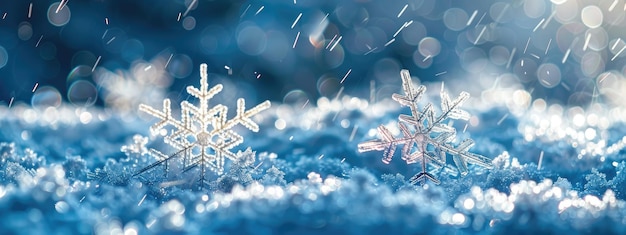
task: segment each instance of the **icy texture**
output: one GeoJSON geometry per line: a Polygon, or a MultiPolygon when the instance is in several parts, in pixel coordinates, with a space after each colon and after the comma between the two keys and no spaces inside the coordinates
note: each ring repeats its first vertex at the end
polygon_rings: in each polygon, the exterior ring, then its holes
{"type": "Polygon", "coordinates": [[[218,174],[223,174],[225,157],[236,162],[238,156],[230,150],[244,142],[244,138],[232,129],[239,124],[254,132],[259,131],[259,125],[250,118],[271,106],[270,102],[266,101],[249,110],[245,110],[245,102],[243,98],[238,99],[236,115],[233,119],[227,119],[228,107],[219,104],[209,108],[209,100],[221,91],[223,86],[219,84],[209,89],[208,80],[207,65],[203,63],[200,67],[200,89],[192,86],[187,86],[187,93],[199,99],[199,106],[195,106],[186,100],[181,103],[181,119],[177,120],[172,115],[172,111],[169,98],[163,101],[163,110],[158,110],[146,105],[140,105],[140,110],[161,120],[149,128],[154,136],[165,130],[165,142],[174,148],[177,152],[168,156],[152,148],[150,151],[157,161],[136,173],[138,175],[164,163],[167,175],[169,160],[183,155],[183,162],[182,173],[197,167],[201,168],[199,180],[202,185],[207,183],[205,179],[206,168],[218,174]],[[169,125],[173,129],[166,129],[169,125]]]}
{"type": "Polygon", "coordinates": [[[452,145],[456,138],[456,129],[444,122],[450,120],[469,120],[470,114],[461,109],[462,104],[469,98],[469,94],[462,91],[458,98],[452,101],[447,93],[442,90],[440,94],[441,98],[441,114],[437,115],[432,104],[427,104],[421,111],[418,106],[426,90],[426,86],[420,85],[416,90],[413,86],[411,76],[408,70],[402,70],[401,75],[404,95],[393,94],[392,98],[403,106],[408,106],[411,110],[411,116],[400,114],[398,125],[402,133],[402,137],[395,137],[388,128],[382,125],[377,128],[382,139],[364,142],[358,145],[359,152],[384,150],[382,161],[388,165],[391,161],[398,145],[403,145],[401,155],[403,160],[408,164],[420,162],[422,171],[410,179],[412,183],[423,182],[427,179],[437,184],[441,184],[436,176],[427,171],[427,164],[432,164],[441,169],[446,164],[447,154],[451,154],[456,167],[462,176],[468,175],[468,163],[474,164],[487,168],[491,168],[490,159],[467,151],[474,145],[474,140],[466,139],[456,146],[452,145]]]}
{"type": "MultiPolygon", "coordinates": [[[[454,179],[448,174],[440,175],[441,185],[414,186],[405,176],[413,169],[385,170],[394,164],[376,166],[381,161],[363,157],[356,150],[357,142],[363,141],[371,125],[398,117],[387,101],[364,105],[363,101],[349,97],[340,97],[334,100],[322,99],[317,102],[318,106],[269,108],[259,125],[268,132],[265,138],[252,138],[245,142],[260,153],[249,150],[238,151],[236,160],[227,162],[224,173],[205,190],[195,191],[169,181],[160,181],[163,171],[150,171],[133,178],[132,173],[151,163],[153,157],[145,153],[152,147],[145,137],[133,134],[145,130],[145,121],[120,121],[120,117],[112,116],[82,124],[77,121],[80,115],[66,116],[64,121],[52,126],[42,110],[16,106],[10,110],[0,106],[0,157],[0,185],[1,233],[89,234],[134,233],[146,234],[207,233],[264,234],[276,233],[335,234],[393,234],[500,233],[514,231],[521,233],[568,233],[577,234],[600,230],[605,234],[623,234],[626,228],[625,184],[626,180],[626,162],[616,159],[593,163],[595,170],[564,165],[546,164],[538,171],[536,163],[540,150],[528,147],[529,143],[506,145],[509,151],[494,158],[491,170],[474,169],[462,178],[454,179]],[[271,125],[278,119],[286,120],[287,128],[280,131],[271,125]],[[87,140],[81,135],[72,135],[76,132],[99,133],[87,140]],[[352,125],[340,124],[350,116],[352,125]],[[382,109],[388,115],[380,115],[382,109]]],[[[496,152],[500,142],[509,138],[523,139],[519,134],[515,138],[516,122],[503,122],[500,132],[486,132],[478,140],[477,151],[483,153],[496,152]]],[[[488,115],[500,118],[503,110],[494,109],[477,114],[488,121],[488,115]]],[[[568,152],[570,145],[556,145],[552,151],[568,152]]],[[[197,174],[173,175],[189,181],[197,178],[197,174]]],[[[103,116],[99,110],[85,110],[95,116],[103,116]]],[[[553,156],[545,154],[544,164],[553,156]]],[[[618,134],[625,130],[616,126],[618,134]]],[[[578,161],[574,152],[572,161],[578,161]]]]}

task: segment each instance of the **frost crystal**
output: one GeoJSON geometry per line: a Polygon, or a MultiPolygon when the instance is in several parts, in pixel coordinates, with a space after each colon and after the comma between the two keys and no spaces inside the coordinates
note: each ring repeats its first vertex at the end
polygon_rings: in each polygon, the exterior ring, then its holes
{"type": "Polygon", "coordinates": [[[239,156],[230,150],[243,142],[244,138],[231,129],[239,124],[254,132],[259,130],[259,125],[250,118],[271,106],[270,101],[266,101],[249,110],[245,111],[245,100],[241,97],[237,102],[237,109],[235,118],[227,120],[228,107],[219,104],[209,108],[209,100],[221,91],[223,86],[219,84],[209,89],[208,83],[207,64],[200,64],[200,90],[192,86],[187,86],[187,93],[199,99],[199,106],[195,106],[186,100],[181,103],[181,119],[177,120],[171,115],[170,99],[164,99],[162,111],[143,104],[139,105],[141,110],[161,120],[149,128],[154,135],[168,126],[172,128],[164,138],[164,142],[176,149],[176,153],[169,157],[151,148],[151,154],[157,158],[157,162],[139,171],[136,175],[144,172],[160,164],[164,164],[167,172],[168,160],[181,154],[185,157],[183,161],[184,165],[182,171],[185,172],[196,167],[201,167],[200,180],[203,185],[207,166],[211,171],[222,175],[224,168],[225,157],[233,161],[239,156]],[[188,158],[190,162],[187,164],[188,158]]]}
{"type": "Polygon", "coordinates": [[[474,141],[468,138],[455,147],[453,143],[455,139],[456,129],[443,122],[449,119],[469,120],[470,114],[459,108],[469,97],[468,92],[462,92],[453,102],[445,91],[441,91],[441,115],[436,115],[433,105],[429,103],[420,111],[418,104],[426,90],[426,86],[420,85],[415,89],[412,84],[411,76],[408,70],[401,70],[401,76],[405,95],[393,94],[392,98],[403,106],[409,106],[411,110],[411,116],[400,114],[398,123],[402,136],[396,138],[388,128],[382,125],[377,128],[381,139],[364,142],[358,145],[359,152],[384,150],[382,161],[388,165],[391,161],[398,145],[403,145],[401,156],[408,165],[420,161],[422,170],[410,179],[411,183],[423,182],[427,179],[439,185],[439,180],[432,174],[427,171],[427,164],[431,164],[441,168],[446,165],[447,154],[451,155],[456,167],[462,176],[468,175],[468,163],[488,168],[492,167],[490,159],[467,151],[474,145],[474,141]]]}

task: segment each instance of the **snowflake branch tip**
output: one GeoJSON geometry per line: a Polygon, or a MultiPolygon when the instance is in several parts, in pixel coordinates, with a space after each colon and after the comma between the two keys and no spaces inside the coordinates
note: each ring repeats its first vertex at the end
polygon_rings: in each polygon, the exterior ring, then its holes
{"type": "Polygon", "coordinates": [[[462,92],[453,101],[445,90],[440,92],[441,102],[441,114],[437,114],[433,105],[428,102],[421,110],[418,105],[426,91],[426,86],[420,85],[415,89],[408,69],[400,72],[402,83],[403,94],[393,94],[392,98],[402,106],[408,106],[411,110],[411,115],[400,114],[398,118],[398,126],[402,135],[396,138],[383,124],[377,128],[380,139],[363,142],[358,145],[358,152],[377,151],[383,151],[382,161],[388,165],[391,161],[398,145],[402,145],[401,158],[408,164],[420,163],[422,171],[410,179],[411,183],[424,182],[428,180],[439,185],[439,180],[426,170],[430,167],[441,168],[446,167],[446,159],[449,154],[461,176],[467,175],[469,171],[467,163],[486,168],[492,168],[491,160],[483,156],[468,152],[475,142],[470,139],[465,140],[456,146],[454,144],[456,137],[456,130],[447,120],[466,120],[470,119],[470,114],[461,108],[464,102],[468,100],[470,96],[468,92],[462,92]]]}

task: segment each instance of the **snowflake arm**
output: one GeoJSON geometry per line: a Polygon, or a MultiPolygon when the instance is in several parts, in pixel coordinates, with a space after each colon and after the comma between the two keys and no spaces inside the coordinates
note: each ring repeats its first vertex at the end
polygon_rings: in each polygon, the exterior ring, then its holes
{"type": "Polygon", "coordinates": [[[396,147],[400,144],[404,144],[407,140],[400,139],[396,139],[393,135],[385,126],[382,125],[378,127],[378,131],[381,136],[381,140],[373,140],[365,142],[358,144],[358,152],[377,151],[384,150],[382,161],[386,164],[389,164],[392,159],[395,152],[396,147]]]}
{"type": "Polygon", "coordinates": [[[161,111],[144,104],[140,104],[139,110],[159,119],[161,120],[150,127],[151,134],[156,134],[167,125],[171,125],[178,129],[185,129],[181,122],[177,121],[176,119],[172,117],[171,112],[171,102],[169,99],[163,100],[163,110],[161,111]]]}

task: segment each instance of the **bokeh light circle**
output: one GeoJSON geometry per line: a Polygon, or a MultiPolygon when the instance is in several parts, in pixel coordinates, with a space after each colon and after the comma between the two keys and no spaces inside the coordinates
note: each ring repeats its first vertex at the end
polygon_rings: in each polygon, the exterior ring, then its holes
{"type": "Polygon", "coordinates": [[[237,34],[237,42],[238,46],[243,53],[250,55],[260,55],[265,50],[267,43],[267,36],[264,31],[260,28],[256,26],[252,25],[247,25],[242,28],[237,34]]]}
{"type": "Polygon", "coordinates": [[[608,45],[609,36],[605,29],[601,27],[600,27],[592,29],[588,29],[585,35],[585,39],[586,41],[588,37],[589,38],[588,47],[593,50],[598,51],[604,50],[608,45]]]}
{"type": "Polygon", "coordinates": [[[590,5],[582,9],[581,13],[581,17],[582,21],[587,27],[592,28],[596,28],[601,26],[603,22],[603,15],[602,10],[598,7],[594,5],[590,5]]]}
{"type": "Polygon", "coordinates": [[[143,58],[145,50],[144,46],[142,42],[136,39],[131,39],[124,42],[121,53],[123,59],[130,63],[136,60],[143,58]]]}
{"type": "Polygon", "coordinates": [[[392,84],[398,82],[398,74],[400,73],[401,67],[400,63],[396,60],[391,58],[382,58],[374,64],[373,73],[376,79],[387,84],[392,84]]]}
{"type": "Polygon", "coordinates": [[[510,52],[509,52],[508,48],[507,48],[503,46],[494,46],[489,50],[489,54],[490,60],[494,65],[504,65],[507,63],[510,56],[510,52]]]}
{"type": "Polygon", "coordinates": [[[447,28],[454,31],[459,31],[463,29],[467,26],[467,22],[469,18],[468,14],[462,9],[458,8],[451,8],[445,11],[443,18],[443,21],[447,28]]]}
{"type": "Polygon", "coordinates": [[[524,2],[524,6],[523,8],[526,15],[531,18],[538,18],[542,16],[545,12],[546,8],[546,5],[544,0],[527,0],[524,2]]]}
{"type": "Polygon", "coordinates": [[[41,58],[45,60],[52,60],[56,59],[57,53],[57,48],[55,44],[50,42],[44,42],[39,46],[40,52],[39,50],[40,56],[41,58]]]}
{"type": "Polygon", "coordinates": [[[526,57],[521,57],[515,64],[513,68],[513,71],[520,81],[521,82],[525,82],[523,83],[534,81],[536,77],[537,65],[537,63],[533,60],[526,57]]]}
{"type": "Polygon", "coordinates": [[[98,96],[98,92],[95,86],[91,82],[83,80],[79,80],[72,83],[69,88],[67,95],[69,102],[77,106],[85,107],[94,105],[98,96]]]}
{"type": "Polygon", "coordinates": [[[432,57],[436,56],[440,53],[441,49],[441,45],[439,41],[436,39],[432,37],[426,37],[421,40],[419,44],[418,49],[421,55],[425,57],[432,57]]]}
{"type": "Polygon", "coordinates": [[[460,58],[461,66],[467,71],[473,73],[479,73],[484,70],[484,69],[488,63],[488,60],[485,52],[481,48],[475,47],[469,47],[462,51],[460,58]]]}
{"type": "Polygon", "coordinates": [[[33,33],[32,25],[28,22],[23,22],[19,24],[18,29],[18,36],[21,40],[25,41],[30,39],[32,37],[33,33]]]}
{"type": "Polygon", "coordinates": [[[2,69],[8,62],[9,58],[8,53],[4,47],[0,46],[0,69],[2,69]]]}
{"type": "Polygon", "coordinates": [[[178,54],[174,56],[173,57],[168,65],[167,69],[170,75],[176,78],[183,78],[187,77],[192,73],[193,65],[192,59],[187,55],[185,54],[178,54]]]}
{"type": "Polygon", "coordinates": [[[551,63],[546,63],[541,65],[540,65],[538,69],[537,70],[537,77],[541,85],[547,88],[551,88],[555,87],[560,84],[561,78],[561,72],[558,66],[555,65],[551,63]]]}
{"type": "Polygon", "coordinates": [[[74,67],[67,76],[66,81],[68,84],[75,81],[87,79],[90,79],[92,72],[91,73],[92,68],[90,66],[84,65],[79,65],[75,67],[74,67]]]}
{"type": "Polygon", "coordinates": [[[59,7],[60,2],[56,2],[52,4],[51,4],[49,8],[48,7],[47,15],[48,21],[53,25],[59,27],[66,25],[70,20],[71,16],[71,12],[68,6],[67,5],[63,6],[60,10],[59,7]],[[59,9],[58,13],[56,9],[59,9]]]}
{"type": "Polygon", "coordinates": [[[187,30],[193,30],[196,26],[196,19],[192,16],[188,16],[184,18],[182,24],[183,28],[187,30]]]}
{"type": "Polygon", "coordinates": [[[290,43],[282,32],[278,31],[270,31],[266,34],[268,41],[266,47],[268,48],[262,53],[262,57],[270,61],[277,62],[282,62],[289,53],[292,48],[290,43]]]}
{"type": "Polygon", "coordinates": [[[564,1],[560,4],[554,6],[555,15],[555,19],[559,22],[563,24],[568,23],[574,20],[578,15],[579,10],[578,5],[578,1],[574,1],[570,0],[571,1],[564,1]]]}
{"type": "Polygon", "coordinates": [[[296,89],[298,90],[292,90],[287,93],[283,98],[283,103],[286,104],[297,106],[301,106],[305,104],[309,98],[305,91],[296,89]]]}
{"type": "Polygon", "coordinates": [[[317,82],[317,89],[320,95],[324,96],[329,97],[336,95],[342,85],[339,82],[335,77],[331,75],[325,74],[320,77],[317,82]]]}
{"type": "Polygon", "coordinates": [[[604,61],[600,53],[593,51],[589,51],[582,56],[580,63],[581,69],[584,75],[588,77],[594,77],[598,75],[603,70],[605,66],[604,61]]]}
{"type": "Polygon", "coordinates": [[[62,99],[60,92],[55,88],[51,86],[42,86],[37,89],[31,98],[31,105],[37,108],[54,107],[58,107],[61,105],[62,99]]]}
{"type": "Polygon", "coordinates": [[[421,23],[416,21],[410,25],[403,29],[401,35],[402,39],[408,44],[413,46],[417,46],[422,38],[424,38],[427,34],[427,30],[425,26],[421,23]]]}

